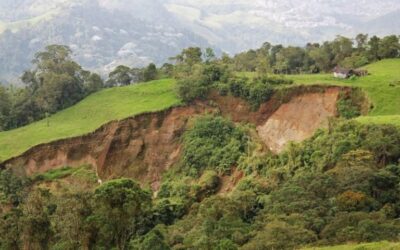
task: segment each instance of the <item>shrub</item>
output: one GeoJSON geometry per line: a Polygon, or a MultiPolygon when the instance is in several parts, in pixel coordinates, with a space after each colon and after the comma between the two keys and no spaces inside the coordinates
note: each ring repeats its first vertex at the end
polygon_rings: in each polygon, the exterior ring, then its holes
{"type": "Polygon", "coordinates": [[[367,112],[368,107],[364,107],[368,104],[368,102],[365,95],[362,91],[361,89],[355,88],[357,89],[353,89],[349,92],[342,92],[339,97],[339,99],[337,103],[337,110],[340,116],[344,118],[349,119],[354,118],[360,116],[363,112],[367,112]]]}
{"type": "Polygon", "coordinates": [[[228,95],[229,93],[229,85],[227,84],[220,83],[216,85],[216,87],[218,91],[219,95],[224,96],[228,95]]]}
{"type": "Polygon", "coordinates": [[[249,102],[253,109],[258,109],[259,105],[267,101],[271,98],[274,93],[274,89],[272,87],[269,83],[265,83],[257,80],[252,82],[245,78],[240,78],[236,79],[233,79],[229,82],[230,90],[233,96],[242,98],[249,102]]]}
{"type": "Polygon", "coordinates": [[[197,176],[205,169],[212,169],[222,173],[229,171],[232,166],[236,163],[240,156],[244,153],[246,144],[245,135],[244,131],[240,128],[236,127],[232,122],[221,117],[205,116],[196,120],[193,128],[187,132],[184,137],[184,144],[183,161],[187,174],[197,176]]]}
{"type": "Polygon", "coordinates": [[[210,89],[209,83],[204,79],[197,79],[193,77],[190,78],[180,80],[177,82],[177,86],[178,94],[184,102],[190,102],[196,99],[205,99],[210,89]]]}
{"type": "Polygon", "coordinates": [[[287,79],[283,77],[273,76],[267,77],[269,76],[266,76],[256,79],[264,84],[281,85],[290,85],[294,83],[295,82],[291,79],[287,79]]]}

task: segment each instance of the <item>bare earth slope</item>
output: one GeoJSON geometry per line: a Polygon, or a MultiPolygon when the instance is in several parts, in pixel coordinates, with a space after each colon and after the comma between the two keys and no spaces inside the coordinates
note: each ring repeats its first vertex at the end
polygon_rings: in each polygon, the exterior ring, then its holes
{"type": "Polygon", "coordinates": [[[218,112],[236,122],[246,122],[256,125],[259,136],[273,152],[280,152],[289,141],[301,141],[311,136],[318,128],[327,127],[329,118],[336,115],[336,102],[342,87],[296,87],[288,91],[284,97],[276,96],[266,103],[262,104],[258,110],[253,112],[244,100],[231,97],[212,96],[214,106],[202,101],[189,106],[171,108],[164,111],[143,114],[120,121],[110,122],[92,133],[83,136],[61,140],[36,146],[19,156],[10,159],[2,163],[0,167],[13,168],[17,173],[29,175],[44,172],[57,167],[68,166],[78,167],[84,164],[91,164],[97,171],[99,179],[103,180],[122,176],[134,178],[143,183],[150,183],[153,189],[157,189],[162,173],[176,163],[179,159],[181,147],[181,136],[187,128],[191,117],[209,112],[218,112]]]}
{"type": "Polygon", "coordinates": [[[336,104],[339,92],[335,89],[329,89],[324,93],[311,93],[302,95],[294,98],[288,103],[284,104],[269,118],[265,124],[257,127],[258,132],[263,141],[273,152],[278,153],[282,151],[288,142],[292,141],[296,142],[300,142],[306,139],[311,135],[319,128],[328,126],[329,118],[336,115],[336,104]]]}

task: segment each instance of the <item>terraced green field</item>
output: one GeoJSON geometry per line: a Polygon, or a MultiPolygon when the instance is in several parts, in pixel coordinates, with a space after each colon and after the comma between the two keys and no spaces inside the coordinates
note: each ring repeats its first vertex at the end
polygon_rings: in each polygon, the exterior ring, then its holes
{"type": "Polygon", "coordinates": [[[162,110],[181,103],[175,93],[175,80],[166,79],[137,85],[107,89],[94,94],[88,97],[76,105],[55,114],[47,119],[36,122],[24,127],[9,131],[4,132],[0,132],[0,161],[20,154],[27,150],[32,146],[52,141],[63,138],[78,136],[92,131],[109,121],[122,119],[137,114],[145,112],[162,110]]]}

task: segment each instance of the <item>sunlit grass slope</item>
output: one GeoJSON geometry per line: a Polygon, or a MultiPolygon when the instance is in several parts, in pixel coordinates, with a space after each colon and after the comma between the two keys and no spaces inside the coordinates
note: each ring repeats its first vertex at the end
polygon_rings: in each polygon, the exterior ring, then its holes
{"type": "Polygon", "coordinates": [[[316,248],[318,247],[312,248],[306,248],[302,250],[400,250],[400,243],[382,242],[375,242],[377,243],[357,244],[353,244],[343,245],[330,247],[326,247],[316,248]]]}
{"type": "MultiPolygon", "coordinates": [[[[363,67],[369,71],[370,75],[365,77],[361,77],[354,80],[343,80],[334,78],[331,74],[312,74],[292,75],[287,77],[294,80],[296,84],[327,84],[343,86],[348,86],[361,87],[366,92],[374,107],[366,117],[358,118],[362,122],[385,123],[395,124],[400,126],[400,59],[387,59],[363,67]]],[[[244,74],[251,77],[253,73],[246,73],[244,74]]]]}
{"type": "Polygon", "coordinates": [[[145,112],[162,110],[174,105],[181,103],[174,92],[175,80],[166,79],[132,86],[111,88],[103,90],[88,97],[79,103],[50,117],[48,120],[42,120],[21,128],[4,132],[0,132],[0,161],[22,153],[31,147],[40,144],[63,138],[78,136],[93,131],[102,125],[110,121],[121,119],[137,114],[145,112]]]}

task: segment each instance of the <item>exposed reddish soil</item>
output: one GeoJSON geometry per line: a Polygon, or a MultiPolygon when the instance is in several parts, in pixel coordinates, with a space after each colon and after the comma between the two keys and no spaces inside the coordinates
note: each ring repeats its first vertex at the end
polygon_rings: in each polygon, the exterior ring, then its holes
{"type": "Polygon", "coordinates": [[[240,181],[241,180],[242,180],[245,175],[244,172],[234,167],[230,175],[225,175],[221,177],[221,183],[220,188],[218,192],[220,194],[225,194],[231,192],[240,181]]]}
{"type": "Polygon", "coordinates": [[[282,97],[274,96],[269,102],[262,104],[257,111],[252,111],[248,104],[239,98],[222,97],[212,93],[210,102],[198,102],[189,106],[171,108],[167,110],[153,113],[147,113],[123,120],[110,122],[101,127],[92,133],[78,137],[61,140],[33,147],[23,154],[1,163],[0,167],[12,168],[16,173],[30,175],[47,171],[54,168],[65,166],[80,166],[84,164],[91,164],[97,171],[100,180],[119,177],[131,177],[143,183],[150,183],[153,189],[158,189],[162,173],[171,167],[179,160],[181,149],[181,136],[188,126],[188,122],[191,117],[208,112],[218,112],[236,122],[247,122],[256,125],[259,136],[272,151],[279,152],[290,140],[299,141],[311,136],[318,128],[326,126],[328,118],[336,115],[336,102],[341,88],[337,87],[298,87],[292,89],[282,97]]]}
{"type": "Polygon", "coordinates": [[[339,95],[339,91],[336,89],[328,89],[323,93],[308,93],[294,98],[288,103],[281,105],[277,111],[262,125],[257,127],[257,131],[264,142],[272,152],[277,153],[281,152],[289,142],[300,142],[308,138],[319,128],[327,128],[328,126],[329,118],[336,116],[337,109],[336,105],[339,95]]]}

